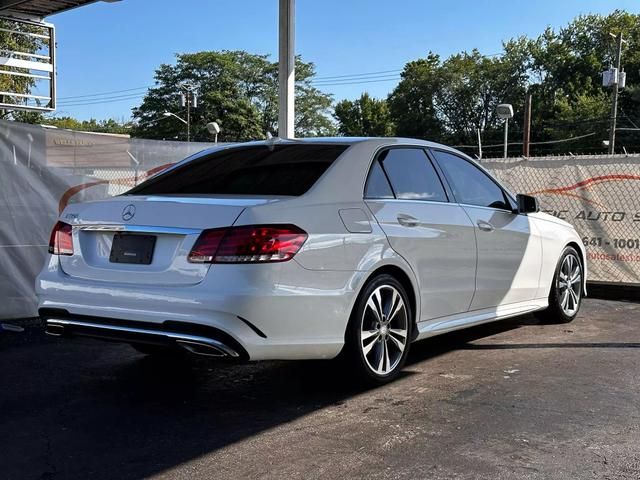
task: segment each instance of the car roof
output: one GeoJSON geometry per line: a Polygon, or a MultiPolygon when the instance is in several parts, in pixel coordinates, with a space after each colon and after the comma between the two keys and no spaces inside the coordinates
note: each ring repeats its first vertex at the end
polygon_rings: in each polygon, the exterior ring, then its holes
{"type": "Polygon", "coordinates": [[[285,139],[274,137],[274,138],[266,140],[236,143],[225,145],[229,147],[282,145],[305,144],[329,144],[352,145],[363,143],[367,143],[373,146],[402,145],[413,145],[452,150],[452,148],[445,145],[429,141],[410,138],[398,137],[313,137],[303,138],[285,139]]]}

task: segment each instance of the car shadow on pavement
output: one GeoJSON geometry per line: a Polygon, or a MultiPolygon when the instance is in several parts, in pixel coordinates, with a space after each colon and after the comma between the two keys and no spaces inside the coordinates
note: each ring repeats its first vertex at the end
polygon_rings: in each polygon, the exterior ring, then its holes
{"type": "Polygon", "coordinates": [[[523,326],[538,325],[539,321],[532,315],[527,315],[516,317],[498,322],[492,322],[432,337],[412,344],[410,353],[407,362],[409,364],[420,362],[435,357],[453,350],[468,349],[474,346],[470,342],[522,327],[523,326]]]}
{"type": "MultiPolygon", "coordinates": [[[[88,339],[72,341],[39,338],[33,346],[23,345],[2,353],[15,373],[6,379],[13,387],[0,392],[3,416],[0,420],[0,431],[14,433],[0,441],[4,478],[116,478],[123,479],[148,477],[295,420],[320,409],[339,405],[349,398],[367,392],[367,388],[356,384],[331,362],[262,362],[239,365],[213,363],[205,359],[182,359],[160,360],[138,354],[126,345],[110,345],[88,339]]],[[[410,365],[427,360],[457,349],[469,347],[468,342],[518,327],[532,320],[525,318],[486,325],[433,338],[414,344],[409,360],[410,365]]]]}

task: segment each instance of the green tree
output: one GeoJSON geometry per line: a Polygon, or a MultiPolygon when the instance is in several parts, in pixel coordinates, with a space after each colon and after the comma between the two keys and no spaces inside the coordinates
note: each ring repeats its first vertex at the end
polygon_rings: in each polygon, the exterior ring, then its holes
{"type": "MultiPolygon", "coordinates": [[[[610,36],[622,32],[627,43],[623,51],[622,66],[627,75],[627,88],[621,91],[619,102],[619,126],[634,126],[640,119],[640,33],[640,15],[617,10],[608,15],[582,15],[557,31],[549,28],[534,40],[530,40],[530,53],[529,66],[531,90],[534,98],[532,132],[536,140],[553,140],[590,134],[596,134],[579,141],[547,147],[544,151],[602,151],[602,140],[608,138],[611,103],[611,89],[602,87],[601,73],[614,62],[615,40],[610,36]]],[[[637,146],[640,137],[636,132],[626,133],[620,132],[618,145],[628,142],[637,146]]]]}
{"type": "Polygon", "coordinates": [[[86,120],[78,120],[72,117],[66,116],[59,117],[54,115],[45,115],[39,112],[17,111],[13,113],[14,120],[24,123],[50,125],[58,128],[101,133],[122,134],[129,134],[132,126],[131,122],[120,122],[114,119],[98,120],[94,119],[86,120]]]}
{"type": "Polygon", "coordinates": [[[505,44],[505,54],[499,57],[487,57],[474,50],[470,53],[463,53],[451,56],[439,68],[440,86],[434,93],[434,101],[438,118],[442,125],[448,142],[456,144],[476,143],[478,129],[486,142],[496,140],[502,130],[502,121],[496,117],[496,107],[503,102],[513,104],[516,115],[516,124],[521,124],[523,99],[526,89],[526,68],[523,64],[523,56],[519,40],[505,44]]]}
{"type": "MultiPolygon", "coordinates": [[[[187,114],[180,105],[180,84],[187,82],[199,92],[198,107],[191,110],[192,136],[194,140],[208,141],[212,139],[205,126],[209,122],[216,121],[221,127],[220,141],[240,141],[264,138],[267,132],[275,135],[277,131],[278,108],[277,101],[278,89],[277,64],[270,61],[266,55],[256,55],[241,51],[213,51],[188,54],[179,54],[175,65],[162,64],[156,72],[156,86],[149,90],[141,105],[132,111],[137,123],[131,134],[147,138],[184,139],[186,133],[184,124],[171,117],[166,118],[161,115],[168,110],[183,117],[187,114]]],[[[316,72],[313,63],[305,63],[296,58],[296,135],[301,136],[325,135],[333,132],[333,125],[328,115],[332,97],[311,86],[311,81],[316,72]]]]}
{"type": "Polygon", "coordinates": [[[394,130],[386,100],[373,98],[365,91],[358,100],[343,100],[336,104],[334,116],[338,122],[338,131],[341,135],[350,136],[376,136],[381,137],[393,135],[394,130]]]}
{"type": "Polygon", "coordinates": [[[433,100],[435,92],[440,88],[441,80],[439,76],[440,62],[440,57],[430,52],[425,59],[416,60],[406,64],[401,75],[401,80],[398,85],[389,96],[388,101],[391,119],[395,125],[397,135],[402,136],[438,140],[442,139],[444,130],[442,124],[437,115],[436,107],[433,100]]]}
{"type": "MultiPolygon", "coordinates": [[[[636,127],[640,124],[640,15],[617,10],[607,16],[597,15],[580,16],[558,31],[548,28],[536,39],[521,37],[504,42],[502,55],[487,57],[474,50],[453,55],[443,61],[431,52],[426,58],[407,63],[402,73],[401,80],[388,99],[391,116],[399,135],[437,140],[454,144],[475,144],[478,129],[484,144],[498,144],[502,142],[503,122],[496,118],[495,111],[499,103],[511,103],[516,117],[510,121],[510,142],[519,141],[522,133],[524,100],[527,89],[532,95],[532,140],[537,141],[552,141],[585,136],[575,141],[533,147],[533,153],[562,152],[603,152],[602,140],[607,138],[610,118],[611,89],[602,87],[601,74],[613,61],[615,43],[610,34],[622,33],[627,42],[623,52],[622,65],[627,74],[627,88],[621,92],[619,103],[619,126],[636,127]]],[[[618,134],[619,144],[640,150],[640,133],[623,131],[618,134]]],[[[513,155],[519,152],[518,147],[510,150],[513,155]]]]}
{"type": "Polygon", "coordinates": [[[389,97],[392,118],[396,125],[398,135],[422,138],[456,144],[475,144],[478,129],[486,140],[497,139],[502,125],[494,113],[499,103],[512,103],[520,116],[526,85],[526,51],[523,47],[523,38],[504,44],[505,54],[499,57],[491,58],[482,55],[476,50],[453,55],[444,61],[431,53],[424,59],[411,62],[406,65],[399,83],[389,97]]]}

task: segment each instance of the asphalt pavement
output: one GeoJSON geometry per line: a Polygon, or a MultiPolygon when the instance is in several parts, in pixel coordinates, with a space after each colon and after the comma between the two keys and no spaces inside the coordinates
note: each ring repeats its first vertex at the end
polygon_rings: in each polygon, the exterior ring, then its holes
{"type": "Polygon", "coordinates": [[[438,337],[414,344],[403,377],[392,384],[371,390],[359,387],[330,362],[269,362],[239,365],[213,363],[205,359],[161,361],[141,355],[127,346],[86,339],[68,340],[46,337],[34,321],[22,332],[0,332],[0,479],[123,479],[152,478],[183,479],[314,479],[359,478],[382,479],[640,479],[640,303],[587,299],[577,320],[567,325],[541,325],[530,315],[438,337]]]}

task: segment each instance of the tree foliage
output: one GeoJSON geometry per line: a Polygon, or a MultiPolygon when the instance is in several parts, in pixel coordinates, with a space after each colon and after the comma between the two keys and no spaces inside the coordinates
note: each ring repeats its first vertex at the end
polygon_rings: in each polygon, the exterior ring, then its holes
{"type": "Polygon", "coordinates": [[[349,100],[344,100],[336,104],[334,116],[339,121],[339,134],[347,136],[374,136],[382,137],[392,135],[394,130],[390,118],[388,106],[386,101],[373,98],[365,91],[360,98],[353,101],[349,100]]]}
{"type": "MultiPolygon", "coordinates": [[[[163,113],[168,111],[185,118],[187,113],[180,103],[180,85],[187,82],[199,92],[197,108],[191,108],[192,139],[206,141],[212,139],[205,126],[214,120],[222,127],[219,139],[223,141],[240,141],[264,138],[267,132],[277,135],[278,105],[278,66],[265,55],[256,55],[241,51],[209,51],[189,54],[179,54],[174,65],[162,64],[156,72],[156,86],[149,90],[141,105],[132,111],[137,123],[132,133],[147,138],[185,139],[186,125],[172,117],[162,117],[163,113]]],[[[312,136],[332,134],[334,127],[328,114],[332,101],[331,96],[323,93],[310,83],[316,71],[314,65],[296,58],[296,134],[300,136],[312,136]]]]}
{"type": "Polygon", "coordinates": [[[78,120],[72,117],[66,116],[45,115],[39,112],[15,111],[13,114],[14,120],[24,123],[52,126],[62,129],[102,133],[121,134],[129,134],[132,126],[131,122],[119,121],[112,119],[98,120],[94,119],[86,120],[78,120]]]}
{"type": "MultiPolygon", "coordinates": [[[[455,54],[444,60],[434,53],[406,64],[401,74],[401,80],[388,97],[389,119],[386,127],[397,135],[429,139],[456,145],[475,145],[479,131],[484,144],[501,144],[504,122],[496,117],[496,106],[501,103],[511,103],[516,116],[510,122],[510,142],[521,141],[526,91],[532,93],[532,141],[551,141],[589,135],[574,141],[533,147],[533,153],[566,152],[603,152],[602,140],[608,138],[611,103],[611,89],[603,87],[601,75],[613,62],[615,43],[610,34],[622,33],[627,42],[623,52],[622,65],[627,74],[627,88],[621,91],[619,103],[619,126],[636,127],[640,124],[640,15],[617,10],[609,15],[582,15],[558,30],[548,28],[536,38],[519,37],[505,42],[501,55],[483,56],[476,50],[455,54]]],[[[336,107],[339,132],[346,134],[353,131],[354,117],[352,110],[343,108],[349,103],[340,102],[336,107]]],[[[620,131],[618,145],[640,150],[640,133],[620,131]]],[[[521,147],[513,146],[509,153],[518,154],[521,147]]]]}
{"type": "Polygon", "coordinates": [[[424,59],[419,59],[406,64],[401,75],[401,81],[388,98],[390,114],[396,128],[396,133],[402,136],[424,138],[441,139],[443,132],[443,126],[439,119],[434,101],[435,93],[441,88],[441,80],[439,76],[440,59],[438,55],[431,53],[424,59]]]}

